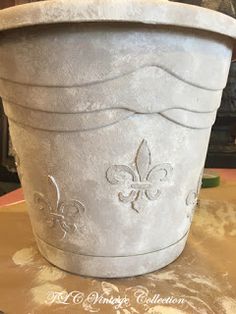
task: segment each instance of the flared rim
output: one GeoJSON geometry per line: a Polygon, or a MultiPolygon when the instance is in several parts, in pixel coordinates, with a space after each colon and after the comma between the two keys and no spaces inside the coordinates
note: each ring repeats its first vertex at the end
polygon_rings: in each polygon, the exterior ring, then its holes
{"type": "Polygon", "coordinates": [[[0,31],[36,25],[75,22],[73,23],[92,22],[132,22],[156,25],[171,25],[214,32],[234,38],[236,38],[236,20],[224,14],[204,8],[186,4],[169,2],[164,0],[89,0],[50,0],[41,2],[31,3],[5,9],[0,11],[0,31]]]}

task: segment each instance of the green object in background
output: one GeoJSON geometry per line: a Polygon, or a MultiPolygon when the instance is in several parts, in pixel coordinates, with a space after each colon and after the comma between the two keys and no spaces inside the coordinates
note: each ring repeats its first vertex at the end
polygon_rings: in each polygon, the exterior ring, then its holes
{"type": "Polygon", "coordinates": [[[220,176],[215,172],[207,170],[204,170],[202,181],[202,188],[205,188],[216,187],[220,185],[220,176]]]}

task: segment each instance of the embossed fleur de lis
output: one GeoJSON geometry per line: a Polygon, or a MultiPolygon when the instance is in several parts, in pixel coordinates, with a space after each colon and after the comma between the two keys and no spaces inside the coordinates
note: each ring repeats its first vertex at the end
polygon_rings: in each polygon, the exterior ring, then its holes
{"type": "Polygon", "coordinates": [[[20,164],[20,160],[17,152],[13,147],[13,155],[15,160],[15,164],[17,171],[20,182],[22,182],[23,175],[21,171],[20,164]]]}
{"type": "Polygon", "coordinates": [[[189,207],[187,211],[187,218],[190,219],[191,222],[194,214],[194,212],[195,208],[198,203],[199,205],[198,199],[198,195],[199,195],[202,184],[202,180],[204,169],[205,168],[203,168],[200,173],[197,185],[197,188],[195,189],[190,190],[187,196],[186,201],[186,205],[189,207]]]}
{"type": "Polygon", "coordinates": [[[82,230],[86,226],[83,226],[82,220],[82,216],[85,211],[85,207],[80,201],[72,199],[66,202],[62,202],[59,189],[55,179],[53,176],[48,175],[49,193],[51,200],[50,202],[42,193],[36,192],[34,194],[34,200],[40,211],[42,211],[44,215],[46,222],[49,227],[54,227],[56,224],[60,227],[63,233],[63,239],[67,233],[72,233],[76,231],[78,227],[82,230]]]}
{"type": "Polygon", "coordinates": [[[137,151],[135,161],[135,172],[131,167],[124,165],[114,165],[109,168],[106,173],[107,180],[112,184],[118,184],[123,183],[128,191],[128,195],[121,192],[118,193],[118,197],[121,202],[126,203],[131,203],[131,207],[137,212],[139,212],[144,209],[148,199],[151,201],[157,200],[161,193],[161,192],[158,188],[159,183],[167,180],[170,176],[172,172],[172,166],[168,163],[159,164],[155,166],[151,167],[151,153],[147,144],[147,140],[143,140],[140,145],[137,151]]]}

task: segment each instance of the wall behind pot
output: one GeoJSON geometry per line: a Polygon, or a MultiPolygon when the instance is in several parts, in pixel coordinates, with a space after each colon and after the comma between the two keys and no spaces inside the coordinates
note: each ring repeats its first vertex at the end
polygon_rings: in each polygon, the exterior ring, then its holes
{"type": "Polygon", "coordinates": [[[236,17],[236,1],[234,0],[181,0],[183,1],[176,0],[172,0],[172,2],[178,2],[183,3],[200,6],[203,7],[217,11],[224,13],[233,17],[236,17]]]}
{"type": "Polygon", "coordinates": [[[1,0],[0,3],[0,9],[2,9],[13,6],[18,5],[24,4],[27,3],[34,2],[43,1],[41,0],[1,0]]]}

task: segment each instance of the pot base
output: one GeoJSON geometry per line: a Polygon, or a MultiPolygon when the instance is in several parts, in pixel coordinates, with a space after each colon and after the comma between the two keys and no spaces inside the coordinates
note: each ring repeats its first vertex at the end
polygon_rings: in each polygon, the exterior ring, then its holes
{"type": "Polygon", "coordinates": [[[112,257],[108,256],[98,256],[84,255],[62,250],[47,243],[35,235],[39,250],[44,257],[52,264],[64,270],[81,275],[86,276],[105,278],[116,278],[136,276],[152,272],[164,267],[174,261],[182,252],[185,246],[188,234],[188,231],[182,238],[173,244],[163,249],[144,254],[125,256],[112,257]]]}

